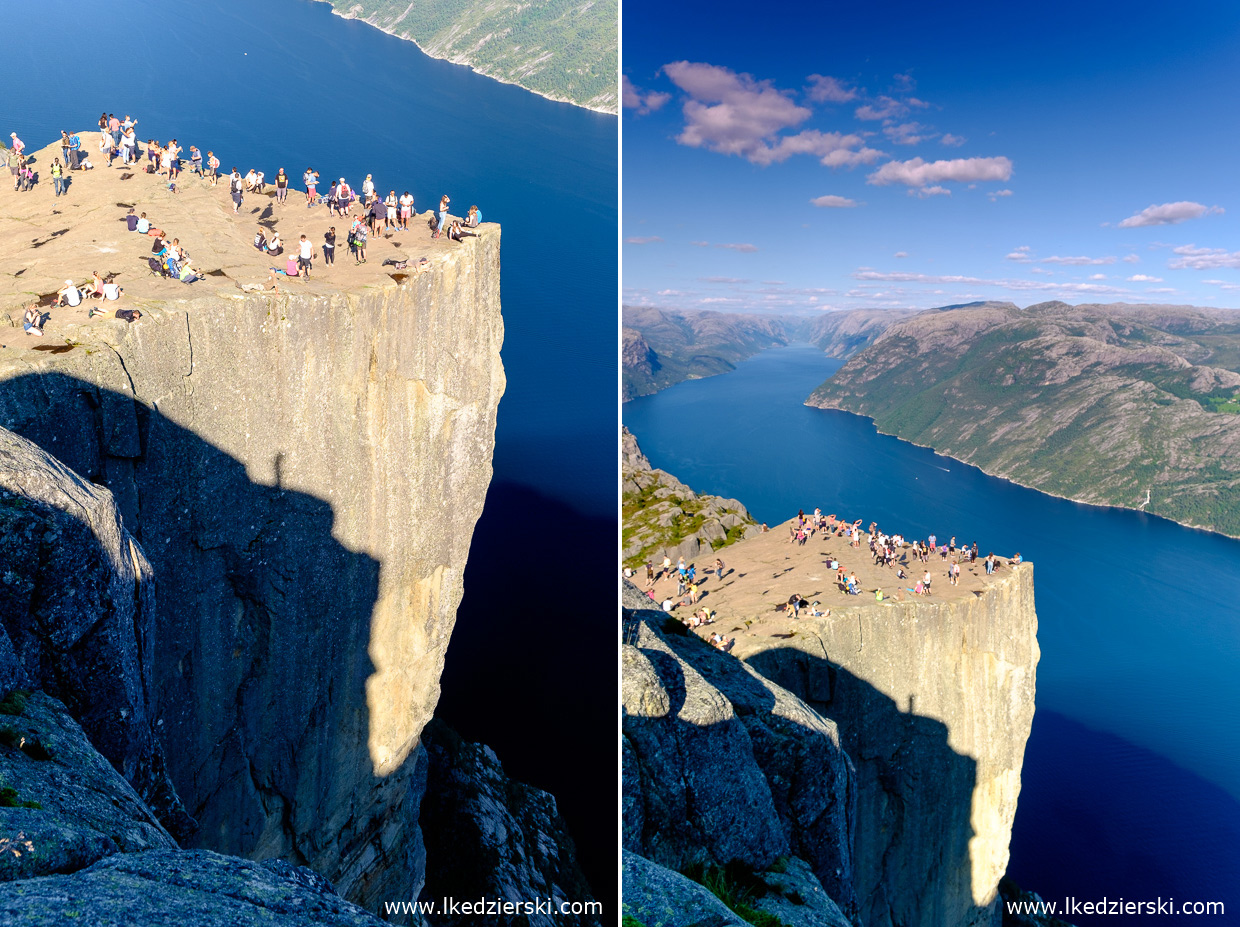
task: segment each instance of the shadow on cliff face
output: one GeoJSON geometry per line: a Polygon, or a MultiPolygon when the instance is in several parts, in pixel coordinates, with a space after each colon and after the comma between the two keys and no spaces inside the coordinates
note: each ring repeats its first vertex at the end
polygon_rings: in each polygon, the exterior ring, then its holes
{"type": "MultiPolygon", "coordinates": [[[[769,788],[791,852],[808,861],[826,890],[844,910],[866,924],[990,925],[999,921],[995,904],[979,904],[974,895],[970,842],[974,835],[971,819],[976,781],[976,761],[951,749],[945,724],[919,715],[834,663],[792,648],[764,651],[748,664],[765,678],[802,699],[814,712],[837,723],[840,742],[855,767],[855,809],[852,824],[853,848],[831,845],[845,839],[838,824],[833,828],[806,813],[827,800],[813,791],[826,777],[798,753],[795,734],[785,741],[755,733],[754,716],[781,719],[786,729],[793,714],[768,689],[742,672],[738,661],[715,650],[694,635],[661,634],[676,657],[729,698],[752,743],[769,788]]],[[[733,785],[725,773],[697,786],[684,802],[652,797],[674,780],[661,773],[651,781],[658,765],[642,759],[632,765],[625,756],[625,847],[671,868],[682,868],[704,850],[718,863],[727,863],[736,846],[759,847],[762,815],[744,815],[730,843],[715,832],[727,815],[710,811],[733,785]],[[641,778],[640,845],[631,846],[631,777],[641,778]],[[684,821],[680,806],[699,819],[684,821]]],[[[685,686],[684,673],[665,673],[666,655],[642,649],[671,698],[666,712],[659,708],[659,724],[672,725],[671,739],[686,758],[685,744],[725,739],[722,729],[715,735],[677,716],[688,699],[703,704],[700,695],[676,691],[685,686]]],[[[714,745],[698,759],[707,766],[732,749],[714,745]]],[[[740,859],[754,866],[772,851],[768,849],[740,859]]],[[[724,801],[725,807],[753,799],[740,794],[724,801]]],[[[636,612],[658,627],[659,612],[636,612]]],[[[626,736],[634,723],[647,724],[625,715],[626,736]]],[[[688,769],[684,784],[703,771],[688,769]]],[[[767,721],[755,730],[761,732],[779,721],[767,721]]],[[[641,739],[625,736],[630,746],[641,739]]]]}
{"type": "Polygon", "coordinates": [[[615,750],[615,634],[602,588],[611,588],[609,552],[614,545],[615,521],[581,514],[559,501],[512,482],[494,481],[475,530],[464,575],[465,592],[445,660],[440,701],[436,713],[467,739],[485,743],[495,750],[510,776],[553,794],[579,850],[579,862],[608,919],[616,909],[616,874],[619,870],[618,837],[614,816],[615,750]],[[523,543],[532,531],[537,539],[559,539],[551,548],[523,543]]]}
{"type": "Polygon", "coordinates": [[[0,424],[32,441],[82,476],[111,490],[129,531],[139,540],[153,568],[157,584],[152,707],[168,759],[168,771],[186,808],[200,823],[197,844],[230,854],[263,857],[278,855],[324,872],[355,900],[381,898],[388,878],[410,879],[401,869],[421,851],[416,834],[402,845],[392,838],[417,820],[416,752],[396,772],[382,779],[374,775],[368,740],[367,679],[374,670],[367,649],[380,565],[373,557],[345,549],[332,536],[334,516],[329,503],[304,493],[254,483],[241,463],[128,395],[55,373],[17,377],[0,383],[0,424]]]}
{"type": "Polygon", "coordinates": [[[748,661],[758,672],[804,699],[813,709],[838,723],[842,742],[857,769],[858,804],[854,879],[864,923],[968,925],[998,923],[997,907],[976,896],[996,887],[975,884],[970,843],[975,834],[972,817],[977,781],[976,760],[951,748],[948,727],[938,720],[918,715],[912,694],[904,706],[838,664],[795,648],[765,650],[748,661]]]}

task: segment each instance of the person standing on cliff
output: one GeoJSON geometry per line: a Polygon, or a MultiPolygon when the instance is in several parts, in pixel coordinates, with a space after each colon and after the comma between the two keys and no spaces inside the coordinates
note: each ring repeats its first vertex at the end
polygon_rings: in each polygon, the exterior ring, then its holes
{"type": "Polygon", "coordinates": [[[307,189],[307,209],[312,207],[317,196],[317,191],[318,173],[312,169],[308,167],[303,175],[303,180],[307,189]]]}
{"type": "Polygon", "coordinates": [[[325,233],[323,249],[325,266],[334,264],[334,255],[336,239],[336,234],[334,226],[325,233]]]}
{"type": "Polygon", "coordinates": [[[237,168],[233,166],[230,176],[230,191],[234,206],[234,214],[238,214],[243,201],[243,188],[244,182],[237,168]]]}
{"type": "Polygon", "coordinates": [[[446,233],[448,214],[450,199],[446,193],[441,199],[438,212],[439,224],[433,236],[435,238],[439,238],[441,234],[446,233]]]}
{"type": "Polygon", "coordinates": [[[300,237],[299,246],[298,265],[303,277],[309,278],[314,251],[313,245],[303,233],[300,237]]]}

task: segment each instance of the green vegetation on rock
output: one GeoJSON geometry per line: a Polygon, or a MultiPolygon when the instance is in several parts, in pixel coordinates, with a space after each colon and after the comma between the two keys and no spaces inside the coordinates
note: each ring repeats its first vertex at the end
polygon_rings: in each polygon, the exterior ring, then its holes
{"type": "Polygon", "coordinates": [[[487,76],[517,85],[547,97],[614,114],[618,110],[618,3],[614,0],[542,0],[538,3],[496,0],[483,4],[462,0],[424,0],[415,4],[399,0],[327,0],[341,16],[361,19],[391,34],[413,41],[429,55],[466,65],[487,76]]]}
{"type": "Polygon", "coordinates": [[[986,303],[925,312],[893,326],[810,395],[808,405],[841,409],[872,417],[881,430],[962,460],[997,476],[1078,501],[1141,509],[1186,524],[1240,537],[1240,312],[1189,307],[1068,305],[1055,302],[1020,309],[1011,304],[986,303]]]}

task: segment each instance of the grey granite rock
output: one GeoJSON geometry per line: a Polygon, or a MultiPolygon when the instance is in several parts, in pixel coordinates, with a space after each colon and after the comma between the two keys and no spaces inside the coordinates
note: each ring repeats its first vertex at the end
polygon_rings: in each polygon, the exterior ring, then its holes
{"type": "Polygon", "coordinates": [[[20,714],[0,714],[0,783],[16,791],[16,801],[36,804],[40,807],[0,807],[0,882],[42,875],[74,872],[114,853],[174,848],[177,844],[131,787],[91,745],[83,731],[60,702],[39,691],[9,702],[25,703],[20,714]]]}
{"type": "MultiPolygon", "coordinates": [[[[538,905],[530,909],[485,915],[485,922],[496,927],[599,927],[609,921],[599,913],[560,913],[561,904],[585,904],[594,901],[577,861],[574,845],[551,795],[508,778],[491,748],[467,742],[443,723],[433,720],[422,732],[429,763],[427,786],[420,810],[420,823],[426,838],[428,867],[423,900],[439,904],[434,927],[462,927],[479,923],[477,915],[447,912],[442,899],[481,899],[538,905]]],[[[600,797],[607,789],[600,780],[600,797]]]]}
{"type": "Polygon", "coordinates": [[[96,927],[317,927],[380,927],[385,922],[339,897],[325,880],[281,862],[264,863],[224,856],[208,851],[153,850],[113,855],[76,874],[26,879],[6,884],[0,894],[0,925],[52,925],[81,924],[96,927]]]}
{"type": "Polygon", "coordinates": [[[674,871],[654,863],[626,849],[623,853],[622,888],[624,912],[637,919],[644,927],[747,927],[746,923],[703,886],[674,871]]]}

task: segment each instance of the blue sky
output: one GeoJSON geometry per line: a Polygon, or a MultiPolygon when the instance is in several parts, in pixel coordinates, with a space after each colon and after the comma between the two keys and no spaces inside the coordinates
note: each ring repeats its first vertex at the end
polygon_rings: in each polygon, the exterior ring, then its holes
{"type": "Polygon", "coordinates": [[[623,12],[623,286],[625,304],[741,311],[811,312],[837,308],[929,307],[976,300],[1165,303],[1240,307],[1240,3],[1056,3],[848,4],[656,3],[626,0],[623,12]]]}

